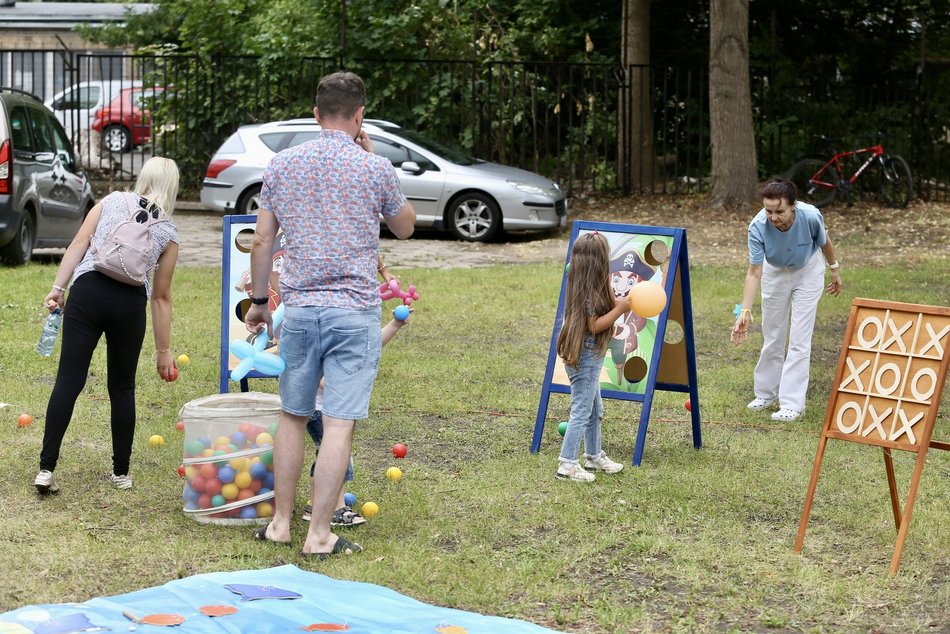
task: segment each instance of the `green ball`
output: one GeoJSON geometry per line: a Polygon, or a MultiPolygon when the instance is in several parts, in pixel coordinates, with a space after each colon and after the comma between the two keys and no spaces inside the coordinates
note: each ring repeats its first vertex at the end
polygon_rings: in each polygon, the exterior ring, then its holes
{"type": "Polygon", "coordinates": [[[571,263],[569,262],[567,263],[566,263],[564,271],[565,271],[565,274],[569,274],[570,270],[571,263]]]}
{"type": "Polygon", "coordinates": [[[273,451],[268,451],[260,454],[260,462],[266,465],[271,465],[273,462],[273,451]]]}
{"type": "Polygon", "coordinates": [[[561,436],[564,436],[566,432],[568,425],[568,421],[563,421],[561,422],[560,422],[557,428],[558,432],[561,436]]]}
{"type": "Polygon", "coordinates": [[[276,437],[278,428],[278,423],[276,422],[272,422],[268,427],[268,432],[272,437],[276,437]]]}

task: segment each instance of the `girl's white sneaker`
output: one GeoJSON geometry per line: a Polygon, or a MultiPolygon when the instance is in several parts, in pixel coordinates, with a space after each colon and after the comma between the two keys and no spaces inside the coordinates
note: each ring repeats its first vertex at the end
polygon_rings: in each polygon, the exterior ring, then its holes
{"type": "Polygon", "coordinates": [[[562,480],[568,480],[578,482],[591,482],[596,479],[595,475],[587,471],[576,461],[562,461],[559,466],[556,472],[556,478],[562,480]]]}
{"type": "Polygon", "coordinates": [[[603,450],[598,455],[594,456],[586,454],[584,456],[584,465],[589,469],[593,469],[601,471],[608,474],[613,474],[618,473],[623,470],[624,465],[613,461],[607,457],[603,450]]]}

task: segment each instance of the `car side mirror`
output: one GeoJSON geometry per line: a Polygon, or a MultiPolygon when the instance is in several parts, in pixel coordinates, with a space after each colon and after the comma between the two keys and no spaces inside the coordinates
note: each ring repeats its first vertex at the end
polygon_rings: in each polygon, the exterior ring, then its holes
{"type": "Polygon", "coordinates": [[[412,161],[404,161],[401,165],[401,169],[406,172],[418,175],[424,173],[425,170],[420,167],[416,162],[412,161]]]}
{"type": "Polygon", "coordinates": [[[51,107],[54,110],[63,110],[64,108],[64,100],[65,99],[61,98],[52,102],[51,107]]]}

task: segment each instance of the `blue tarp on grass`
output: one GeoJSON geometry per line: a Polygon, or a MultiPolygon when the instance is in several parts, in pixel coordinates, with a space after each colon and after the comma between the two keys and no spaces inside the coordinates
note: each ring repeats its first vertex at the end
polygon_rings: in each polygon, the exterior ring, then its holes
{"type": "Polygon", "coordinates": [[[101,631],[126,632],[251,633],[285,633],[297,631],[345,631],[351,633],[409,633],[432,632],[440,634],[540,634],[554,631],[524,621],[489,616],[426,604],[378,585],[336,580],[320,574],[303,571],[291,564],[271,569],[213,573],[172,581],[162,586],[108,598],[98,598],[82,603],[28,606],[0,615],[0,634],[60,634],[101,631]],[[178,614],[185,621],[169,631],[154,625],[134,624],[123,611],[140,618],[150,614],[178,614]],[[237,609],[235,613],[217,617],[206,616],[201,609],[208,606],[229,606],[237,609]],[[275,595],[300,595],[296,598],[273,598],[275,595]]]}

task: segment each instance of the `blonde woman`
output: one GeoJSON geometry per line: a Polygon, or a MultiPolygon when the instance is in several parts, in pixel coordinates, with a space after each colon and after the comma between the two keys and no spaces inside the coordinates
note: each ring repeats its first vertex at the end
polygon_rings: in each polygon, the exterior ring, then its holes
{"type": "Polygon", "coordinates": [[[169,220],[174,210],[179,182],[179,171],[175,161],[154,156],[144,164],[132,192],[112,192],[93,207],[65,253],[44,305],[51,312],[58,308],[62,310],[61,349],[56,381],[48,404],[39,471],[33,484],[40,493],[57,493],[60,488],[54,476],[64,436],[72,416],[75,403],[85,384],[92,355],[104,333],[107,347],[108,390],[111,406],[112,457],[113,467],[108,479],[118,490],[132,487],[129,468],[135,424],[135,383],[137,366],[146,328],[146,305],[151,297],[152,321],[158,372],[163,379],[170,380],[177,371],[169,343],[172,311],[171,284],[179,250],[177,230],[173,222],[153,222],[149,229],[152,239],[151,276],[147,276],[144,286],[136,286],[112,279],[94,269],[94,250],[117,225],[130,217],[130,207],[139,209],[159,220],[169,220]]]}

